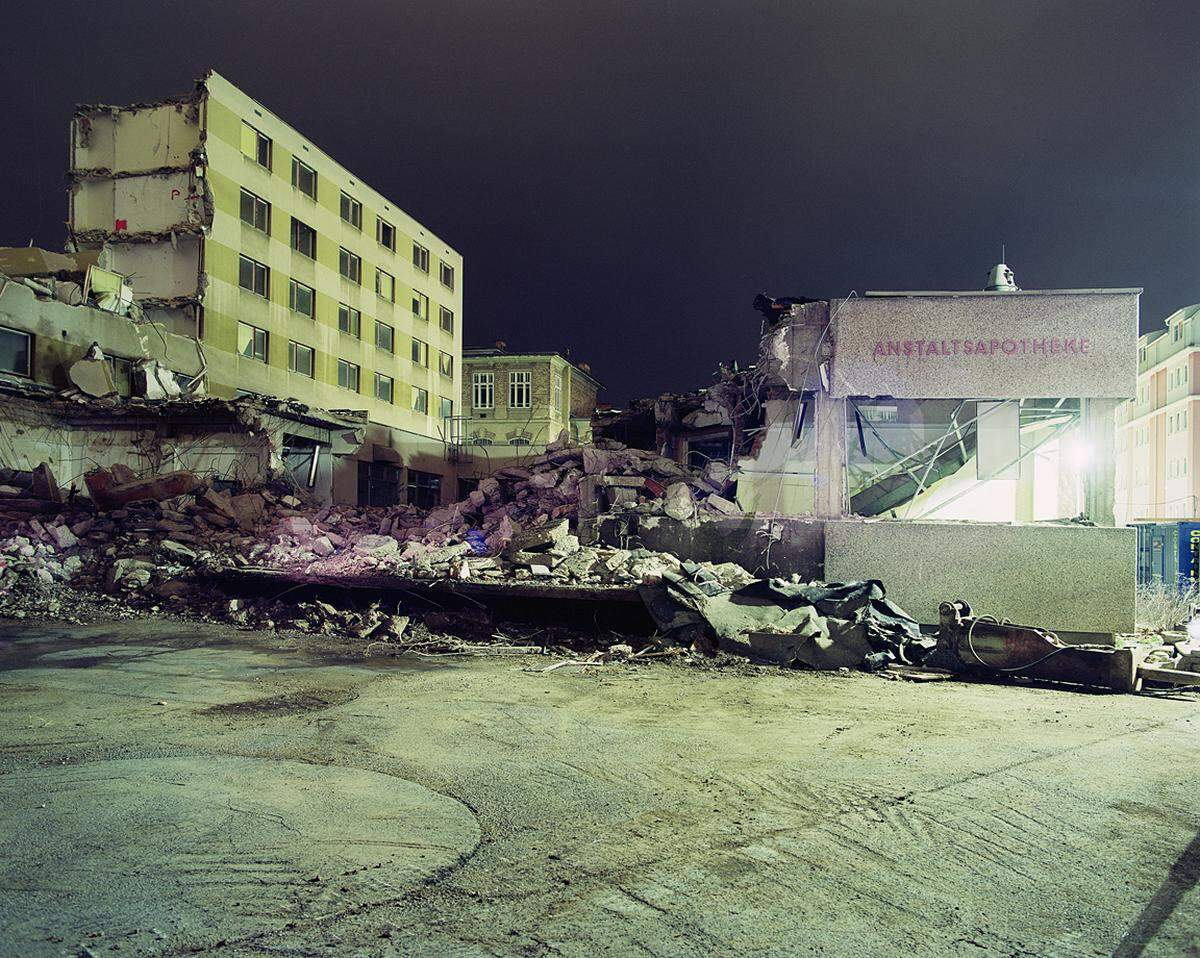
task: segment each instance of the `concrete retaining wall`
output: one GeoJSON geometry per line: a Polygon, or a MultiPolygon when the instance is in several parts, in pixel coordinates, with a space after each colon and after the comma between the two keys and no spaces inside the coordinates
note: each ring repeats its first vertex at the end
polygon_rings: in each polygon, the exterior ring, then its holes
{"type": "Polygon", "coordinates": [[[991,614],[1022,624],[1056,630],[1067,640],[1134,631],[1136,532],[1129,528],[961,522],[917,522],[738,517],[709,521],[692,526],[664,517],[608,515],[599,520],[598,540],[607,546],[642,546],[697,561],[735,561],[754,573],[785,576],[795,573],[808,580],[845,581],[873,578],[883,581],[890,597],[922,624],[937,625],[940,602],[965,598],[979,614],[991,614]]]}
{"type": "Polygon", "coordinates": [[[884,581],[889,596],[922,624],[936,624],[939,602],[964,598],[976,612],[1065,633],[1126,633],[1134,630],[1136,534],[1134,529],[1059,525],[1029,525],[841,520],[825,524],[825,572],[830,582],[874,578],[884,581]]]}
{"type": "Polygon", "coordinates": [[[669,552],[683,559],[718,562],[732,561],[757,574],[787,576],[796,573],[806,579],[821,579],[824,547],[823,524],[817,520],[790,517],[773,520],[748,516],[714,520],[693,526],[665,517],[623,516],[606,516],[600,522],[599,541],[612,546],[641,545],[651,550],[669,552]]]}

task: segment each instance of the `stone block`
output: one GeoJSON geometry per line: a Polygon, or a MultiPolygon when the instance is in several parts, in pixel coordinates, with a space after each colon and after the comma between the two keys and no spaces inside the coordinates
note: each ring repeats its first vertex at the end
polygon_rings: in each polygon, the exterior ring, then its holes
{"type": "Polygon", "coordinates": [[[922,624],[937,625],[940,602],[965,599],[977,615],[988,614],[1020,624],[1066,633],[1122,633],[1134,631],[1134,597],[1136,582],[1136,529],[1075,525],[873,521],[849,520],[828,521],[825,530],[825,574],[827,581],[882,580],[888,597],[922,624]]]}

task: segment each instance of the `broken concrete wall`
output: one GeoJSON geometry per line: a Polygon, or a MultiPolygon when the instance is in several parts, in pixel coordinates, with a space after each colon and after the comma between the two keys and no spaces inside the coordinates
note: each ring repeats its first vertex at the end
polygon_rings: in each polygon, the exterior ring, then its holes
{"type": "Polygon", "coordinates": [[[824,527],[822,521],[789,517],[772,519],[749,516],[710,519],[699,523],[678,521],[665,516],[608,515],[601,518],[598,525],[598,540],[606,545],[627,548],[640,545],[653,551],[670,553],[686,561],[735,562],[756,574],[779,576],[799,575],[807,581],[823,579],[824,527]]]}
{"type": "Polygon", "coordinates": [[[129,278],[136,299],[176,299],[184,297],[198,297],[202,291],[200,284],[201,237],[186,234],[159,238],[153,241],[128,242],[112,241],[105,244],[100,265],[129,278]]]}
{"type": "Polygon", "coordinates": [[[201,104],[193,99],[192,102],[173,102],[123,108],[94,107],[81,109],[72,121],[72,168],[77,171],[91,171],[104,174],[131,172],[137,173],[169,167],[181,168],[189,165],[191,154],[202,145],[202,136],[200,120],[201,104]]]}
{"type": "MultiPolygon", "coordinates": [[[[793,306],[789,314],[778,323],[766,330],[760,342],[758,367],[767,382],[782,383],[794,391],[814,391],[822,385],[820,369],[833,355],[834,344],[830,329],[831,308],[829,302],[821,301],[793,306]]],[[[836,312],[845,304],[835,304],[836,312]]]]}
{"type": "Polygon", "coordinates": [[[815,435],[811,401],[799,395],[783,399],[766,400],[763,434],[755,455],[740,457],[737,462],[738,475],[737,502],[744,511],[768,514],[811,515],[813,508],[813,485],[816,466],[815,435]]]}
{"type": "Polygon", "coordinates": [[[825,534],[825,574],[829,582],[876,578],[886,582],[888,596],[922,624],[937,625],[940,602],[965,599],[977,614],[987,614],[1068,634],[1133,632],[1134,628],[1136,529],[1072,525],[1013,525],[982,523],[867,521],[851,519],[827,522],[825,534]]]}
{"type": "Polygon", "coordinates": [[[211,202],[206,198],[206,181],[191,169],[105,179],[82,179],[72,183],[71,196],[74,230],[77,237],[86,240],[93,231],[102,238],[115,231],[128,234],[196,231],[212,222],[211,202]]]}
{"type": "Polygon", "coordinates": [[[147,358],[157,359],[166,368],[187,376],[194,376],[201,370],[203,363],[199,345],[195,340],[172,334],[147,323],[138,323],[113,313],[87,306],[73,306],[36,295],[32,289],[0,276],[0,325],[30,333],[33,337],[33,380],[62,389],[69,385],[66,369],[82,357],[92,342],[100,342],[107,355],[135,361],[147,358]]]}
{"type": "Polygon", "coordinates": [[[95,468],[122,464],[140,475],[152,475],[184,469],[209,478],[236,481],[254,485],[269,478],[274,448],[270,437],[264,433],[252,434],[244,430],[192,431],[169,425],[126,427],[114,422],[85,424],[65,422],[63,415],[41,404],[6,398],[0,417],[0,467],[29,471],[45,461],[62,489],[83,488],[82,475],[95,468]]]}

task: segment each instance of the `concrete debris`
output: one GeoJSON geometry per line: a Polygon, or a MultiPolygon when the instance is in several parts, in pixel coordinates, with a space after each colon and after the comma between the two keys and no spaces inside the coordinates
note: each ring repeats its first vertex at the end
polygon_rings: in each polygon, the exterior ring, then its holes
{"type": "Polygon", "coordinates": [[[107,469],[97,469],[85,474],[84,480],[93,500],[101,507],[111,508],[147,500],[162,501],[192,492],[202,484],[202,480],[191,472],[181,471],[141,478],[134,477],[130,470],[117,465],[107,469]]]}
{"type": "MultiPolygon", "coordinates": [[[[725,515],[731,502],[706,489],[700,479],[668,460],[606,441],[601,448],[561,446],[522,467],[503,468],[460,502],[425,512],[408,505],[380,508],[307,504],[291,487],[221,490],[186,472],[141,478],[119,464],[86,475],[91,498],[68,496],[35,475],[0,472],[0,612],[32,584],[40,588],[90,589],[142,607],[213,617],[246,627],[287,629],[340,636],[428,654],[464,653],[497,640],[497,626],[485,608],[383,607],[343,609],[315,596],[317,583],[370,587],[394,595],[443,583],[457,588],[498,589],[501,596],[570,595],[579,588],[594,598],[617,594],[643,602],[657,626],[654,648],[730,653],[760,661],[820,668],[867,664],[873,655],[900,662],[918,662],[927,644],[915,623],[886,600],[879,582],[837,586],[759,579],[734,563],[697,563],[642,548],[618,548],[581,541],[581,480],[591,467],[594,489],[628,493],[623,508],[689,522],[700,522],[706,511],[725,515]],[[231,570],[268,571],[290,584],[267,598],[230,598],[215,587],[231,570]]],[[[505,647],[530,646],[532,636],[502,637],[505,647]]],[[[539,631],[535,639],[543,648],[551,641],[539,631]]]]}
{"type": "Polygon", "coordinates": [[[71,384],[87,397],[97,398],[115,397],[117,390],[111,367],[102,355],[98,358],[91,358],[90,355],[77,361],[70,366],[67,372],[71,384]]]}

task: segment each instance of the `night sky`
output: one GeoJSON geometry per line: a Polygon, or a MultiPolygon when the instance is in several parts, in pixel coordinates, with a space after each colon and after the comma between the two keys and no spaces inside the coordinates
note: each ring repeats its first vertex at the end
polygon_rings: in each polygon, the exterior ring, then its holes
{"type": "Polygon", "coordinates": [[[215,68],[459,249],[465,257],[465,335],[468,346],[505,339],[511,349],[558,349],[589,363],[612,401],[705,385],[718,361],[754,359],[760,317],[749,306],[755,292],[836,298],[870,289],[980,288],[1003,243],[1023,288],[1143,286],[1142,329],[1200,297],[1200,2],[1026,2],[654,2],[490,0],[164,3],[117,0],[111,3],[27,4],[6,11],[0,44],[6,146],[0,166],[0,244],[63,247],[69,121],[75,102],[127,103],[186,91],[208,66],[215,68]]]}

